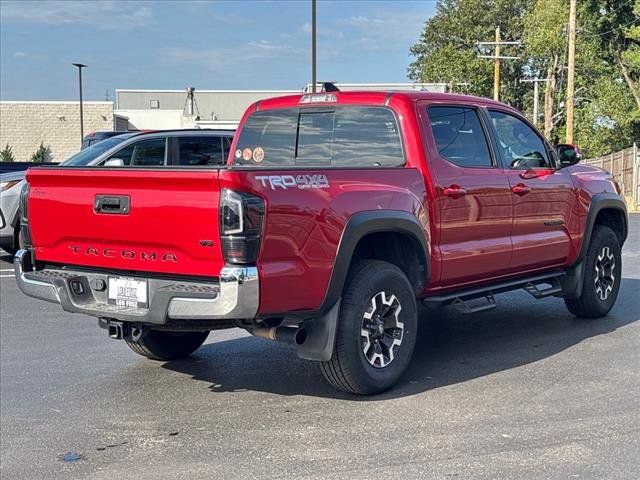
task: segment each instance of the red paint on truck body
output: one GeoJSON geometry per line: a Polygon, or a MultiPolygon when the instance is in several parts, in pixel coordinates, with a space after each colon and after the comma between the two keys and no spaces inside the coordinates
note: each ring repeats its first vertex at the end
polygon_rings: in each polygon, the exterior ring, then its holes
{"type": "MultiPolygon", "coordinates": [[[[415,92],[335,92],[338,105],[386,105],[395,112],[400,128],[406,160],[405,168],[254,168],[233,166],[237,135],[230,150],[227,168],[216,170],[159,169],[55,168],[31,169],[27,175],[30,185],[29,220],[38,261],[94,268],[208,277],[216,276],[224,264],[220,247],[218,204],[220,188],[247,192],[264,198],[266,210],[259,258],[260,292],[259,315],[317,310],[323,301],[346,222],[357,212],[382,209],[408,212],[417,218],[428,240],[431,275],[420,296],[442,291],[571,264],[577,259],[591,194],[615,190],[610,175],[598,169],[578,165],[527,179],[522,177],[526,172],[507,170],[501,165],[486,170],[457,167],[439,156],[424,112],[427,105],[438,104],[501,108],[522,118],[515,110],[490,100],[464,96],[415,92]],[[325,174],[330,187],[315,189],[273,189],[255,177],[266,175],[295,175],[300,174],[325,174]],[[129,215],[98,215],[93,209],[94,197],[100,194],[130,195],[132,208],[129,215]],[[521,182],[531,187],[531,192],[521,197],[522,190],[512,188],[521,182]],[[565,222],[550,229],[543,226],[546,218],[565,222]],[[155,260],[144,259],[141,252],[156,252],[155,260]],[[213,247],[201,246],[200,240],[213,240],[213,247]],[[123,258],[123,249],[135,252],[131,258],[123,258]]],[[[313,106],[300,104],[300,95],[261,100],[247,109],[238,130],[255,110],[313,106]]]]}

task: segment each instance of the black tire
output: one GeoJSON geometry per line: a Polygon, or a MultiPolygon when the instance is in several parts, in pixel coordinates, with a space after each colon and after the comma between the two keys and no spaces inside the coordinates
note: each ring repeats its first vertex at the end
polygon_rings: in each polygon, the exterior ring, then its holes
{"type": "Polygon", "coordinates": [[[150,359],[163,361],[180,359],[188,357],[203,344],[209,333],[208,331],[202,332],[173,332],[154,330],[150,330],[142,337],[136,341],[129,339],[125,339],[128,346],[136,353],[150,359]]]}
{"type": "Polygon", "coordinates": [[[569,311],[578,317],[587,318],[599,318],[605,316],[612,308],[616,300],[620,288],[622,263],[621,256],[621,248],[616,234],[608,227],[601,225],[595,225],[585,259],[583,285],[581,296],[575,299],[565,299],[565,303],[569,311]]]}
{"type": "Polygon", "coordinates": [[[392,264],[381,261],[366,261],[357,264],[352,268],[344,288],[338,321],[335,344],[332,358],[326,362],[321,362],[321,371],[329,383],[337,389],[351,393],[368,395],[383,392],[395,385],[408,366],[415,346],[417,326],[417,316],[416,301],[412,286],[403,272],[392,264]],[[362,336],[366,329],[369,336],[362,336]],[[399,339],[400,345],[394,344],[399,339]],[[371,315],[371,319],[364,318],[371,315]]]}

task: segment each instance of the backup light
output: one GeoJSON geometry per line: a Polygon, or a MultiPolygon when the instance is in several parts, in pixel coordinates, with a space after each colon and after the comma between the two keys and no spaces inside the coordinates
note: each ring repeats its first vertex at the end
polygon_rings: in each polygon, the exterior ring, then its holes
{"type": "Polygon", "coordinates": [[[337,97],[335,94],[327,93],[313,93],[311,94],[304,94],[300,99],[299,103],[333,103],[337,102],[337,97]]]}

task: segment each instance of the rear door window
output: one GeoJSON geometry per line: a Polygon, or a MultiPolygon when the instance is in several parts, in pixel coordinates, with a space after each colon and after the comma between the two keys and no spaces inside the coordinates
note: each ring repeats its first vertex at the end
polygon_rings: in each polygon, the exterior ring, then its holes
{"type": "Polygon", "coordinates": [[[467,107],[439,106],[428,107],[428,115],[430,126],[438,152],[441,157],[454,164],[462,167],[489,168],[493,166],[486,137],[476,109],[467,107]]]}
{"type": "Polygon", "coordinates": [[[399,130],[395,116],[389,108],[381,107],[348,106],[348,107],[291,109],[257,112],[248,118],[240,134],[234,154],[234,162],[240,165],[294,167],[391,167],[402,166],[405,162],[399,130]]]}
{"type": "Polygon", "coordinates": [[[182,166],[219,166],[225,164],[225,159],[223,155],[222,141],[222,137],[204,136],[195,136],[193,137],[178,137],[179,155],[179,160],[178,164],[182,166]]]}

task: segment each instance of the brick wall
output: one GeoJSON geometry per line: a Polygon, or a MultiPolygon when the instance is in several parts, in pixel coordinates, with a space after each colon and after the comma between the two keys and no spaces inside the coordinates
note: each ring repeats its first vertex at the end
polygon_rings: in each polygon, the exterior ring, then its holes
{"type": "MultiPolygon", "coordinates": [[[[11,146],[16,161],[29,161],[32,155],[43,141],[44,146],[49,145],[51,152],[51,161],[59,162],[80,150],[81,143],[80,136],[79,102],[16,102],[2,101],[0,105],[0,149],[4,148],[7,143],[11,146]]],[[[113,106],[111,102],[83,102],[84,115],[84,135],[96,131],[108,131],[113,130],[113,106]]]]}

